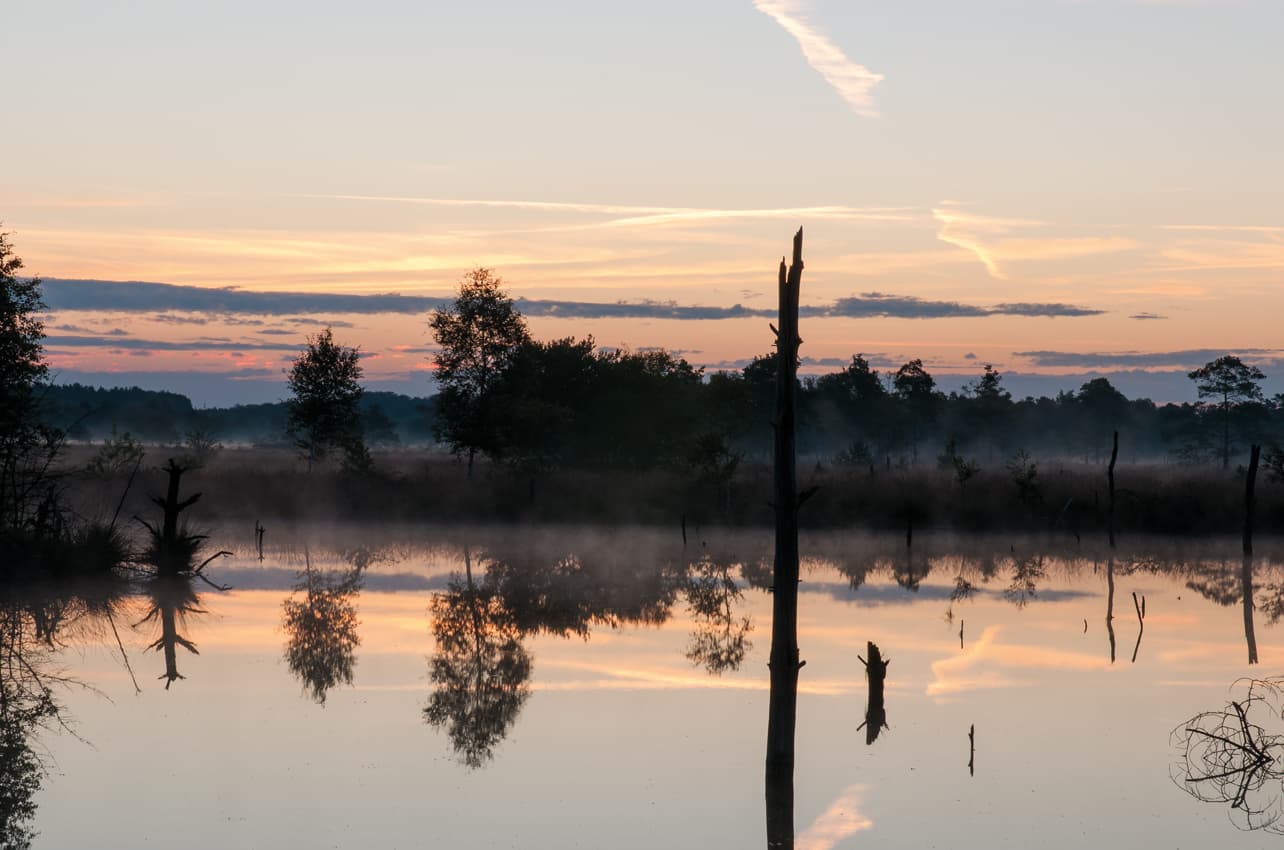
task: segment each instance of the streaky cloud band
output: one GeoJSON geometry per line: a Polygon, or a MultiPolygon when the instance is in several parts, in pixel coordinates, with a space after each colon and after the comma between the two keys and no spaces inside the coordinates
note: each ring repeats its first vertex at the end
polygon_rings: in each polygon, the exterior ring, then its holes
{"type": "MultiPolygon", "coordinates": [[[[124,282],[46,278],[43,283],[44,301],[50,310],[137,313],[173,312],[231,315],[269,315],[276,316],[366,314],[418,314],[449,306],[454,298],[422,295],[317,293],[245,290],[228,287],[214,288],[136,281],[124,282]]],[[[980,318],[992,316],[1079,317],[1102,315],[1104,310],[1060,303],[1023,303],[982,306],[870,291],[821,305],[804,305],[799,312],[806,318],[980,318]]],[[[716,320],[775,317],[775,310],[741,305],[723,306],[685,305],[670,301],[596,302],[518,298],[515,303],[521,312],[530,317],[695,320],[716,320]]]]}

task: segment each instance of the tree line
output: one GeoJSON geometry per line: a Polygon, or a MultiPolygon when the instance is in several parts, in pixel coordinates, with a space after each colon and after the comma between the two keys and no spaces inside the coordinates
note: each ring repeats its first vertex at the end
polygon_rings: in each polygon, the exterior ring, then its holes
{"type": "MultiPolygon", "coordinates": [[[[453,307],[436,311],[429,321],[440,351],[433,357],[439,386],[434,434],[471,464],[478,455],[519,468],[693,466],[716,471],[743,460],[769,456],[777,361],[773,352],[756,357],[741,370],[707,373],[673,353],[654,349],[631,351],[599,348],[592,337],[534,340],[500,279],[482,268],[466,276],[453,307]]],[[[882,373],[859,353],[840,371],[798,380],[799,449],[804,455],[859,466],[950,464],[967,453],[991,462],[1021,452],[1092,459],[1110,451],[1113,432],[1124,434],[1132,456],[1229,465],[1240,447],[1250,441],[1275,445],[1272,463],[1279,464],[1278,439],[1284,432],[1284,395],[1267,398],[1261,389],[1264,373],[1230,353],[1188,373],[1202,401],[1195,404],[1158,404],[1146,399],[1129,400],[1102,376],[1054,397],[1014,399],[1003,385],[1003,375],[988,364],[962,392],[942,393],[920,358],[882,373]]]]}
{"type": "MultiPolygon", "coordinates": [[[[360,352],[337,341],[329,328],[311,337],[287,373],[291,397],[282,403],[199,410],[179,393],[43,385],[38,422],[63,429],[70,438],[90,439],[118,429],[150,442],[221,439],[293,447],[311,465],[332,457],[353,470],[371,466],[370,448],[437,442],[467,461],[470,470],[479,457],[526,474],[560,468],[692,468],[718,477],[730,475],[741,464],[769,457],[776,362],[773,351],[754,358],[743,369],[708,372],[663,349],[626,350],[600,347],[592,337],[535,340],[501,279],[485,268],[466,274],[453,305],[433,312],[427,320],[438,349],[431,358],[440,392],[429,400],[363,390],[360,352]]],[[[1284,436],[1284,394],[1269,398],[1262,392],[1263,372],[1230,353],[1189,373],[1201,401],[1167,405],[1126,397],[1102,376],[1054,397],[1016,399],[1004,388],[1004,376],[989,364],[961,391],[944,393],[920,358],[882,372],[857,353],[842,370],[798,380],[798,451],[812,461],[859,467],[944,466],[964,475],[969,465],[1009,463],[1024,455],[1100,461],[1110,450],[1112,433],[1119,430],[1126,457],[1138,460],[1214,463],[1227,468],[1249,442],[1265,444],[1268,467],[1284,469],[1279,446],[1284,436]]],[[[36,369],[34,387],[46,378],[38,356],[36,369]]]]}

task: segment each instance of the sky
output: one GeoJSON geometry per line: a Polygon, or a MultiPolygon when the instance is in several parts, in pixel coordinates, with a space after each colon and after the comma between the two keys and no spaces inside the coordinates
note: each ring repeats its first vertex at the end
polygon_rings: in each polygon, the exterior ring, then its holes
{"type": "Polygon", "coordinates": [[[1195,397],[1184,372],[1228,350],[1260,365],[1284,391],[1284,167],[1281,160],[1284,3],[1279,0],[710,0],[682,2],[79,3],[6,1],[0,72],[7,83],[0,218],[27,270],[46,279],[48,355],[60,378],[187,391],[201,405],[281,397],[283,370],[317,329],[332,323],[338,341],[361,348],[370,386],[418,394],[432,392],[427,312],[451,297],[465,271],[486,266],[501,276],[539,338],[592,335],[602,347],[666,347],[709,369],[733,368],[770,349],[777,265],[797,227],[805,228],[802,352],[811,371],[833,370],[859,352],[884,370],[919,356],[947,389],[994,363],[1017,395],[1072,389],[1092,374],[1108,374],[1126,393],[1173,401],[1195,397]]]}

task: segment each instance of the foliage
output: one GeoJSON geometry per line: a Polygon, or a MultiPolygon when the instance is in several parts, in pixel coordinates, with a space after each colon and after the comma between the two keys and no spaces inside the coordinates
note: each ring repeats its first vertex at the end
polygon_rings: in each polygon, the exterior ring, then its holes
{"type": "Polygon", "coordinates": [[[319,334],[308,337],[307,348],[294,362],[288,373],[288,384],[293,395],[288,408],[287,432],[298,450],[311,466],[337,450],[342,452],[345,469],[364,470],[370,467],[370,457],[364,442],[359,404],[364,393],[359,381],[362,375],[359,350],[336,344],[331,328],[327,327],[319,334]]]}
{"type": "Polygon", "coordinates": [[[743,590],[738,586],[732,573],[730,564],[716,561],[708,554],[691,564],[684,588],[692,617],[694,628],[687,645],[686,656],[692,663],[715,675],[738,670],[748,650],[753,648],[747,636],[753,627],[750,618],[737,615],[735,607],[743,597],[743,590]]]}
{"type": "Polygon", "coordinates": [[[6,233],[0,232],[0,402],[0,535],[29,532],[41,505],[53,498],[54,483],[51,468],[62,447],[62,433],[41,423],[39,412],[48,372],[43,356],[44,327],[40,317],[45,307],[41,298],[41,281],[37,278],[24,279],[18,275],[24,264],[14,253],[6,233]]]}
{"type": "Polygon", "coordinates": [[[1021,449],[1007,462],[1007,469],[1012,480],[1018,491],[1019,497],[1023,503],[1032,505],[1041,502],[1041,492],[1038,476],[1037,464],[1027,450],[1021,449]]]}
{"type": "Polygon", "coordinates": [[[328,691],[339,684],[352,684],[355,664],[355,648],[360,644],[355,599],[361,588],[363,565],[359,564],[351,570],[336,574],[328,574],[312,569],[310,562],[294,589],[301,597],[292,596],[283,603],[283,628],[287,635],[285,654],[288,667],[303,683],[305,691],[317,703],[324,706],[328,691]]]}
{"type": "Polygon", "coordinates": [[[952,439],[946,442],[944,453],[938,457],[938,466],[953,473],[955,479],[961,490],[965,488],[967,482],[977,474],[979,467],[975,461],[967,459],[958,453],[956,441],[952,439]]]}
{"type": "Polygon", "coordinates": [[[1199,399],[1211,398],[1217,400],[1214,406],[1219,412],[1222,425],[1222,468],[1229,467],[1231,448],[1231,422],[1233,409],[1240,408],[1247,404],[1264,402],[1264,397],[1259,384],[1265,377],[1261,370],[1254,366],[1246,364],[1238,357],[1228,354],[1209,362],[1200,368],[1189,372],[1187,377],[1196,382],[1199,399]]]}
{"type": "Polygon", "coordinates": [[[207,427],[196,426],[186,433],[183,445],[184,451],[179,460],[179,464],[193,470],[202,468],[212,461],[223,448],[222,443],[218,441],[213,431],[207,427]]]}
{"type": "Polygon", "coordinates": [[[502,455],[501,416],[493,397],[506,369],[529,338],[525,321],[502,288],[502,280],[488,269],[478,268],[466,275],[452,307],[435,310],[428,321],[439,350],[433,357],[439,387],[438,414],[433,426],[438,439],[447,443],[454,454],[468,453],[470,467],[477,452],[498,456],[502,455]]]}
{"type": "Polygon", "coordinates": [[[141,442],[128,432],[118,432],[114,425],[112,431],[87,465],[87,472],[102,477],[111,477],[126,471],[132,471],[145,455],[145,451],[141,442]]]}
{"type": "Polygon", "coordinates": [[[1261,460],[1262,464],[1270,478],[1279,483],[1284,483],[1284,450],[1278,444],[1272,446],[1263,453],[1261,460]]]}
{"type": "Polygon", "coordinates": [[[856,440],[837,454],[834,459],[835,463],[844,466],[860,467],[864,468],[873,466],[874,461],[872,452],[867,442],[863,440],[856,440]]]}
{"type": "Polygon", "coordinates": [[[430,661],[430,678],[435,688],[424,711],[425,721],[438,728],[444,727],[462,764],[477,769],[493,758],[494,748],[505,737],[529,695],[532,663],[510,613],[492,586],[477,588],[470,571],[465,582],[453,577],[445,593],[435,594],[430,605],[436,650],[430,661]]]}

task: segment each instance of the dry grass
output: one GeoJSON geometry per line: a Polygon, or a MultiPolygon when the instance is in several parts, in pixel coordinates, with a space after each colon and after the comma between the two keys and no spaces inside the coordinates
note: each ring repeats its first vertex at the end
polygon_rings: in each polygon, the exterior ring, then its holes
{"type": "MultiPolygon", "coordinates": [[[[496,522],[676,525],[684,515],[691,524],[763,527],[771,525],[769,466],[743,464],[728,490],[690,470],[559,470],[531,476],[480,462],[470,477],[465,465],[439,452],[404,450],[376,453],[374,474],[354,475],[329,467],[311,470],[285,449],[226,449],[207,467],[184,476],[184,491],[205,494],[192,511],[194,521],[204,525],[226,520],[325,520],[430,523],[496,522]]],[[[800,514],[803,527],[905,531],[906,527],[967,532],[1049,532],[1091,535],[1105,530],[1109,494],[1103,467],[1053,462],[1040,465],[1036,492],[1023,492],[1006,469],[982,470],[960,487],[953,473],[933,467],[873,469],[800,464],[800,488],[819,487],[800,514]]],[[[1206,466],[1119,466],[1116,519],[1119,532],[1190,535],[1238,533],[1244,520],[1243,473],[1206,466]]],[[[125,486],[124,475],[108,480],[82,474],[73,479],[70,494],[85,515],[111,516],[125,486]]],[[[173,452],[152,448],[122,509],[122,518],[155,513],[146,497],[162,493],[166,478],[157,468],[173,452]]],[[[1264,534],[1284,532],[1284,485],[1263,477],[1258,481],[1257,529],[1264,534]]]]}

